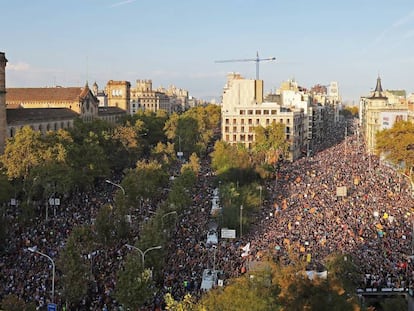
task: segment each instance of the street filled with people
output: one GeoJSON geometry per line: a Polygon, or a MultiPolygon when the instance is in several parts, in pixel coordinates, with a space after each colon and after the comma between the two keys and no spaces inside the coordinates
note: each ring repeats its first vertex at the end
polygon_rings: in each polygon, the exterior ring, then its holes
{"type": "MultiPolygon", "coordinates": [[[[289,264],[289,251],[297,252],[305,262],[322,264],[328,255],[337,252],[351,255],[361,276],[359,280],[361,287],[399,287],[406,288],[413,283],[414,272],[409,258],[412,254],[413,202],[407,181],[392,168],[373,155],[368,155],[364,150],[363,139],[350,129],[344,140],[344,127],[339,127],[326,137],[325,144],[311,156],[306,156],[292,163],[284,162],[275,180],[269,180],[263,186],[265,195],[259,217],[242,238],[228,239],[219,238],[216,245],[207,245],[206,240],[212,218],[211,211],[216,185],[208,160],[205,159],[195,188],[192,192],[192,205],[181,215],[167,245],[167,255],[163,270],[163,281],[153,302],[149,303],[148,310],[162,309],[164,294],[171,293],[175,299],[182,299],[187,292],[198,299],[203,293],[201,286],[203,271],[207,269],[222,271],[221,277],[225,281],[243,274],[248,268],[248,262],[260,260],[270,251],[279,260],[289,264]],[[247,255],[242,256],[243,248],[248,242],[250,246],[247,255]]],[[[7,216],[13,225],[8,236],[9,245],[1,259],[0,298],[14,293],[28,302],[33,301],[41,310],[49,302],[52,277],[52,265],[46,258],[30,251],[29,246],[57,260],[74,226],[92,223],[102,205],[113,202],[114,187],[104,182],[89,193],[81,193],[61,201],[61,205],[54,211],[50,211],[48,220],[42,212],[30,227],[25,227],[15,220],[17,216],[11,207],[7,216]]],[[[94,279],[88,295],[79,307],[83,310],[116,310],[120,307],[113,295],[117,279],[117,273],[129,250],[123,246],[132,241],[120,241],[114,245],[88,254],[94,279]]],[[[152,213],[157,205],[156,201],[145,201],[140,209],[135,210],[135,220],[142,221],[152,213]]],[[[56,273],[55,301],[60,307],[65,305],[59,289],[60,274],[56,273]]],[[[165,198],[161,194],[156,200],[161,201],[165,198]]]]}

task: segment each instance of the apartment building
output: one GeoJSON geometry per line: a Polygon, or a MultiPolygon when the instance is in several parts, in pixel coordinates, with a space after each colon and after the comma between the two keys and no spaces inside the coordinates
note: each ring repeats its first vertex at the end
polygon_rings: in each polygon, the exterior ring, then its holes
{"type": "Polygon", "coordinates": [[[289,153],[285,158],[292,161],[298,159],[301,155],[305,142],[304,121],[305,117],[303,109],[291,108],[284,107],[277,103],[273,102],[264,102],[263,91],[263,80],[258,80],[244,79],[240,74],[232,73],[227,76],[227,83],[224,89],[222,107],[222,139],[231,144],[243,143],[247,148],[252,148],[255,138],[254,128],[258,126],[266,127],[271,125],[274,122],[285,124],[285,132],[286,138],[290,143],[289,153]]]}
{"type": "Polygon", "coordinates": [[[378,77],[375,89],[369,97],[361,97],[360,104],[359,114],[361,129],[364,135],[367,151],[367,152],[371,154],[375,153],[376,145],[376,133],[382,130],[391,128],[397,120],[408,120],[408,106],[406,101],[397,100],[394,98],[390,101],[385,91],[383,91],[380,77],[378,77]]]}
{"type": "Polygon", "coordinates": [[[169,97],[164,93],[154,90],[152,86],[152,80],[136,80],[136,86],[130,89],[131,106],[130,113],[133,114],[140,110],[148,110],[153,112],[157,112],[159,110],[164,110],[168,113],[172,113],[172,108],[170,104],[169,97]]]}

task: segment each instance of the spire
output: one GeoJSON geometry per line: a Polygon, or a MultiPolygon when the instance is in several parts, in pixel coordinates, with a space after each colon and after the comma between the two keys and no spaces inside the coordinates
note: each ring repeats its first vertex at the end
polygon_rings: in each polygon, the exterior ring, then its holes
{"type": "Polygon", "coordinates": [[[382,91],[381,79],[378,75],[377,82],[375,90],[375,93],[377,93],[381,94],[383,90],[382,91]]]}
{"type": "Polygon", "coordinates": [[[382,84],[381,85],[381,80],[380,76],[378,76],[376,86],[371,98],[386,98],[383,93],[382,84]]]}

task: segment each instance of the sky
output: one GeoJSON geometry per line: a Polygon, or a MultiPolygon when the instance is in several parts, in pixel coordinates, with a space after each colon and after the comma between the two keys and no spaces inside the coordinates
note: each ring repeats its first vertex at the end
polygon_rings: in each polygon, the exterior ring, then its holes
{"type": "Polygon", "coordinates": [[[172,85],[189,91],[190,96],[202,99],[215,99],[219,101],[229,72],[237,72],[249,80],[256,77],[256,63],[252,61],[216,62],[223,60],[255,59],[257,52],[262,59],[276,57],[275,61],[259,61],[259,74],[264,83],[265,93],[274,92],[284,80],[293,79],[301,86],[309,88],[316,84],[326,85],[336,80],[344,102],[357,103],[361,96],[366,96],[375,88],[377,76],[381,77],[383,89],[403,89],[410,93],[414,92],[414,2],[410,0],[350,0],[344,1],[312,0],[145,0],[0,0],[0,51],[5,53],[8,60],[6,71],[6,87],[84,86],[87,80],[90,86],[95,81],[102,90],[109,80],[127,80],[135,87],[136,80],[151,79],[155,88],[172,85]]]}

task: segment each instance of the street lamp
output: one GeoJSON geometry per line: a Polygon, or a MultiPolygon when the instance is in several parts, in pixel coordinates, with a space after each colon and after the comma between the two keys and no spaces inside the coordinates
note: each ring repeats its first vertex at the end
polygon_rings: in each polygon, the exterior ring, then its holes
{"type": "Polygon", "coordinates": [[[178,158],[179,156],[180,161],[181,161],[183,154],[183,152],[181,150],[181,136],[177,135],[178,137],[179,147],[179,151],[177,153],[178,158]]]}
{"type": "Polygon", "coordinates": [[[158,246],[152,247],[149,248],[144,251],[143,251],[137,247],[129,244],[125,244],[125,246],[131,249],[133,249],[139,251],[141,255],[142,261],[142,267],[145,268],[145,257],[146,253],[152,250],[162,249],[162,246],[158,246]]]}
{"type": "Polygon", "coordinates": [[[260,209],[262,206],[262,186],[260,185],[256,188],[259,189],[260,204],[260,209]]]}
{"type": "Polygon", "coordinates": [[[165,214],[161,217],[162,221],[162,227],[164,227],[164,217],[168,216],[169,215],[175,214],[176,219],[176,223],[178,219],[178,215],[176,211],[172,211],[170,212],[169,212],[165,214]]]}
{"type": "Polygon", "coordinates": [[[240,239],[242,236],[242,219],[243,205],[241,205],[240,208],[240,239]]]}
{"type": "Polygon", "coordinates": [[[125,189],[119,184],[113,182],[107,179],[106,178],[105,182],[113,185],[121,189],[125,197],[125,189]]]}
{"type": "Polygon", "coordinates": [[[52,265],[52,303],[54,303],[54,292],[55,274],[55,264],[52,258],[49,256],[39,251],[37,251],[37,247],[35,246],[33,247],[28,247],[28,250],[33,253],[36,253],[47,258],[47,259],[51,261],[52,265]]]}

